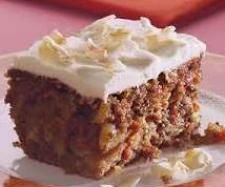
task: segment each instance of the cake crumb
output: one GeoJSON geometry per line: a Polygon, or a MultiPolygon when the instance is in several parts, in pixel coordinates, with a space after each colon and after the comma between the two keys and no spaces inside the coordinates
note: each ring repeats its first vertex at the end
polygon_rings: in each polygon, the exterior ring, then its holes
{"type": "Polygon", "coordinates": [[[161,176],[161,180],[162,180],[164,184],[169,184],[172,179],[172,176],[164,175],[165,176],[161,176]]]}
{"type": "Polygon", "coordinates": [[[198,145],[205,144],[210,145],[208,144],[223,143],[225,142],[225,126],[218,122],[210,122],[208,125],[207,129],[205,129],[204,134],[203,136],[199,134],[198,134],[193,137],[194,143],[198,145]]]}
{"type": "Polygon", "coordinates": [[[16,141],[12,143],[14,147],[18,147],[21,148],[21,143],[18,141],[16,141]]]}

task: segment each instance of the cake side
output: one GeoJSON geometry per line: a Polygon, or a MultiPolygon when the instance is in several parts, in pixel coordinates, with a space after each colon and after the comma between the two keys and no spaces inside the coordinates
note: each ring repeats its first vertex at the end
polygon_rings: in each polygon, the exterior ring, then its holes
{"type": "Polygon", "coordinates": [[[126,89],[121,92],[115,93],[109,95],[106,102],[101,99],[82,96],[75,90],[56,79],[37,75],[17,69],[10,69],[7,74],[10,86],[5,101],[11,105],[10,114],[16,125],[15,129],[18,134],[22,149],[30,157],[45,162],[62,167],[65,171],[92,177],[99,178],[105,175],[109,172],[116,166],[124,166],[134,160],[141,158],[151,159],[157,156],[161,147],[166,146],[176,146],[190,140],[192,134],[199,125],[199,113],[198,88],[201,78],[201,72],[200,67],[201,61],[201,57],[190,60],[174,70],[161,73],[156,79],[152,79],[145,83],[139,86],[126,89]]]}

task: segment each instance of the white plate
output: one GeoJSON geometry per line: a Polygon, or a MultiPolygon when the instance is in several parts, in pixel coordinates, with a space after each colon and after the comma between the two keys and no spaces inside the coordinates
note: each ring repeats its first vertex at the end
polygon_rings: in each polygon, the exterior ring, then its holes
{"type": "MultiPolygon", "coordinates": [[[[0,150],[1,154],[0,157],[0,169],[8,174],[24,179],[26,179],[44,184],[47,184],[61,186],[90,186],[94,187],[99,185],[95,181],[75,175],[67,175],[60,169],[56,167],[41,163],[37,161],[32,160],[25,156],[23,152],[18,148],[13,147],[12,142],[18,140],[17,136],[13,128],[14,125],[10,118],[8,114],[8,106],[4,104],[3,99],[5,94],[6,88],[6,81],[3,75],[6,70],[9,66],[12,60],[12,55],[0,59],[0,150]]],[[[225,122],[225,100],[221,97],[211,93],[212,92],[201,92],[202,114],[202,123],[205,124],[210,121],[214,121],[225,122]]],[[[219,79],[221,82],[221,79],[217,77],[222,77],[223,71],[221,75],[217,72],[220,71],[222,66],[225,66],[223,62],[225,62],[224,58],[220,56],[208,55],[203,66],[203,71],[207,72],[210,69],[209,66],[215,69],[214,75],[209,73],[205,75],[204,87],[215,90],[221,94],[225,94],[225,88],[218,87],[214,88],[216,84],[219,85],[219,79]],[[217,83],[209,86],[206,81],[206,79],[209,83],[213,81],[217,83]],[[218,81],[214,80],[209,76],[214,76],[218,78],[218,81]],[[214,67],[217,66],[217,69],[214,67]]],[[[103,182],[98,181],[100,185],[103,182]]],[[[225,74],[225,69],[223,69],[223,70],[225,74]]],[[[143,184],[139,186],[143,186],[143,184]]]]}

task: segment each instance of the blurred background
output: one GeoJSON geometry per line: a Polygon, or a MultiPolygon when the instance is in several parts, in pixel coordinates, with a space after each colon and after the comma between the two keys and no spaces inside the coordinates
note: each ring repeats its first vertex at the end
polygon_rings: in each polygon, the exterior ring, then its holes
{"type": "Polygon", "coordinates": [[[192,34],[199,38],[207,43],[209,51],[225,55],[225,0],[0,0],[0,54],[8,53],[22,50],[28,47],[36,40],[52,31],[52,30],[57,29],[65,33],[70,34],[80,30],[81,28],[95,20],[106,15],[115,14],[120,17],[136,19],[142,16],[150,18],[152,23],[160,27],[172,24],[176,26],[178,31],[192,34]]]}

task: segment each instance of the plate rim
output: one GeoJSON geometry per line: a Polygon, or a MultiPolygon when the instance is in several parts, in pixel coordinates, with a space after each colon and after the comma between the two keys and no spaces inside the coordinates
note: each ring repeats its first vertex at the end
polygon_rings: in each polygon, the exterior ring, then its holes
{"type": "MultiPolygon", "coordinates": [[[[206,53],[205,57],[206,61],[211,59],[213,58],[216,62],[221,63],[219,62],[225,63],[225,56],[221,55],[222,54],[210,53],[206,53]]],[[[220,95],[212,91],[207,90],[203,89],[201,89],[200,94],[201,94],[213,97],[217,99],[218,100],[223,100],[224,104],[225,102],[225,96],[220,95]]],[[[28,180],[29,182],[29,179],[26,179],[16,174],[16,173],[12,175],[12,172],[14,171],[8,172],[6,168],[3,168],[0,164],[0,171],[8,176],[14,176],[20,179],[28,180]]],[[[12,53],[1,55],[0,56],[0,67],[1,65],[1,61],[3,61],[8,58],[12,58],[19,54],[23,52],[24,51],[19,51],[21,52],[12,53]]],[[[1,101],[4,98],[0,98],[1,101]]],[[[83,184],[79,186],[83,186],[85,184],[83,184]]],[[[91,184],[94,182],[89,183],[91,184]]],[[[88,185],[87,183],[86,185],[88,185]]]]}

